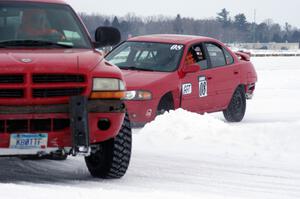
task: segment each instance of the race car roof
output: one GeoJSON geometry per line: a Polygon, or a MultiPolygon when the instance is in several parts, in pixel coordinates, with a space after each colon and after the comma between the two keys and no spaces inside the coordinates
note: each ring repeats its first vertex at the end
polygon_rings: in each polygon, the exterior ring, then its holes
{"type": "Polygon", "coordinates": [[[139,41],[150,42],[169,43],[186,44],[197,42],[210,41],[215,41],[214,39],[207,37],[198,36],[192,35],[185,35],[167,34],[156,34],[152,35],[148,35],[135,37],[129,39],[128,41],[139,41]]]}

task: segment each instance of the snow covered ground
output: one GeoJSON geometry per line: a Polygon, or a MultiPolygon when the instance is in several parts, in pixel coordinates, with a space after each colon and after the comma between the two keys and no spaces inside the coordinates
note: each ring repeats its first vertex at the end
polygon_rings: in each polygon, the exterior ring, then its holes
{"type": "Polygon", "coordinates": [[[101,180],[91,178],[86,168],[82,158],[70,158],[65,161],[57,162],[45,160],[41,161],[23,161],[13,158],[0,159],[0,199],[27,199],[70,198],[74,199],[117,198],[188,198],[218,199],[231,198],[243,199],[247,198],[264,199],[285,199],[300,198],[300,57],[273,57],[271,58],[253,58],[259,77],[254,99],[248,103],[246,116],[242,123],[234,124],[226,123],[220,113],[205,115],[200,115],[180,110],[174,111],[158,117],[155,121],[147,125],[142,129],[135,129],[132,160],[127,174],[122,180],[101,180]]]}

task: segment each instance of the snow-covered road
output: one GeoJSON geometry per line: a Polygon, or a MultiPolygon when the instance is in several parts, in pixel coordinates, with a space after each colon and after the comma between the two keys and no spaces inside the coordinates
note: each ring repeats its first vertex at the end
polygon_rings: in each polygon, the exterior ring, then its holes
{"type": "Polygon", "coordinates": [[[300,57],[276,57],[274,58],[253,58],[259,77],[254,99],[248,102],[246,117],[242,123],[236,124],[225,123],[221,113],[206,115],[199,115],[181,110],[173,111],[160,117],[142,129],[135,129],[132,161],[127,174],[122,180],[101,180],[91,178],[86,168],[82,158],[70,158],[66,161],[56,162],[47,160],[37,161],[24,161],[13,158],[0,158],[0,199],[50,199],[70,198],[74,199],[117,198],[201,198],[209,199],[242,198],[266,199],[271,198],[281,199],[300,198],[300,57]]]}

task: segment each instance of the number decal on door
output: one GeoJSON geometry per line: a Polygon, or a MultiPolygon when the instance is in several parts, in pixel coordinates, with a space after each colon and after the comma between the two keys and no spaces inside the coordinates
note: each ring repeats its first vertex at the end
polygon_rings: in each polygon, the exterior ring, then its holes
{"type": "Polygon", "coordinates": [[[199,96],[202,97],[206,97],[207,95],[207,91],[208,87],[206,79],[207,78],[202,76],[200,77],[199,78],[199,96]]]}
{"type": "Polygon", "coordinates": [[[190,83],[186,83],[188,84],[183,84],[182,87],[182,94],[184,95],[188,95],[192,93],[192,84],[190,83]]]}

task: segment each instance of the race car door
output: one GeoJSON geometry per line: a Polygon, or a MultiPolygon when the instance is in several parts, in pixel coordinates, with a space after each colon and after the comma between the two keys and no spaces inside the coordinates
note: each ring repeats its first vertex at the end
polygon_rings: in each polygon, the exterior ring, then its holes
{"type": "Polygon", "coordinates": [[[234,59],[230,53],[223,47],[219,44],[210,42],[211,43],[205,43],[205,52],[207,52],[209,65],[212,67],[209,70],[209,78],[212,85],[210,89],[214,96],[211,100],[209,109],[212,111],[222,110],[222,109],[226,108],[230,101],[234,91],[239,84],[240,79],[240,75],[239,66],[234,63],[234,59]]]}
{"type": "Polygon", "coordinates": [[[209,77],[210,79],[210,73],[208,65],[208,60],[206,55],[204,51],[204,47],[202,44],[198,44],[189,48],[189,49],[185,58],[185,65],[195,64],[199,65],[199,71],[190,73],[186,73],[184,77],[181,80],[181,107],[186,110],[202,113],[207,111],[207,109],[212,105],[210,104],[214,94],[210,88],[209,77]]]}

